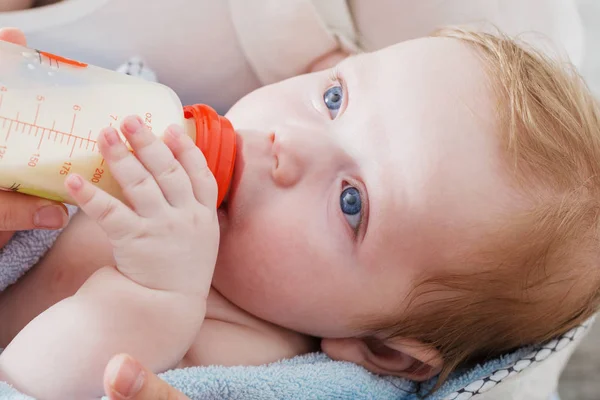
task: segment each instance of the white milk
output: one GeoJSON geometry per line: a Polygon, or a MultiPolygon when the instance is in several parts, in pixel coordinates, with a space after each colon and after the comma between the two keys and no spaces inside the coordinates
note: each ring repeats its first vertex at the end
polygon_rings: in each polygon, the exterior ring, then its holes
{"type": "Polygon", "coordinates": [[[119,127],[121,119],[129,115],[140,115],[155,134],[161,135],[170,124],[184,125],[188,134],[195,140],[196,131],[193,120],[184,119],[182,104],[173,91],[168,87],[111,71],[75,62],[0,41],[0,188],[22,192],[69,203],[73,202],[64,188],[64,181],[69,173],[75,172],[118,198],[122,198],[119,188],[109,172],[98,150],[97,139],[99,132],[107,126],[119,127]]]}

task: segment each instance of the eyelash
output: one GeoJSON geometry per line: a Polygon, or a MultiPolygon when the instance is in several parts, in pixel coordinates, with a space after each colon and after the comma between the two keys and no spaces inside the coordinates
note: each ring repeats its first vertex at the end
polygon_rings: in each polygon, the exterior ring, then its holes
{"type": "Polygon", "coordinates": [[[340,77],[339,68],[336,66],[330,69],[329,70],[329,80],[333,83],[340,83],[341,87],[342,86],[343,80],[341,76],[340,77]]]}
{"type": "Polygon", "coordinates": [[[344,94],[344,104],[348,102],[348,90],[347,92],[345,81],[340,72],[339,68],[336,66],[329,70],[329,73],[328,78],[332,86],[339,86],[341,87],[344,94]]]}
{"type": "Polygon", "coordinates": [[[345,189],[349,187],[353,187],[357,189],[360,195],[363,206],[360,213],[360,219],[358,224],[356,228],[352,228],[346,220],[340,207],[338,208],[344,219],[346,226],[352,230],[355,239],[358,238],[359,234],[364,231],[364,226],[366,218],[369,208],[369,203],[368,198],[362,185],[357,183],[356,181],[352,182],[347,180],[343,180],[341,184],[339,193],[341,194],[345,189]]]}

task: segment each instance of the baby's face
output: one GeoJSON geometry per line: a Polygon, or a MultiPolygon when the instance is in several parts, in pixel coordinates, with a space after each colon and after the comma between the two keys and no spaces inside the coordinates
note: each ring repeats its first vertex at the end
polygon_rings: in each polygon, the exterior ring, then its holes
{"type": "Polygon", "coordinates": [[[345,60],[333,77],[330,71],[305,75],[257,90],[238,102],[227,115],[239,131],[239,154],[226,217],[222,216],[222,236],[214,286],[231,301],[260,318],[297,331],[321,337],[347,337],[361,334],[352,328],[361,316],[396,315],[402,311],[403,301],[422,274],[437,274],[451,258],[481,232],[479,227],[511,204],[509,185],[502,172],[494,96],[481,63],[472,49],[452,39],[420,39],[345,60]]]}

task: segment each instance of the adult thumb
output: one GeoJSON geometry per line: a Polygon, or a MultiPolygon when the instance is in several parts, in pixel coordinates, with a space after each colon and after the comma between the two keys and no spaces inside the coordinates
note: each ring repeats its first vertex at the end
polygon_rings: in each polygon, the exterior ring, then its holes
{"type": "Polygon", "coordinates": [[[0,29],[0,41],[5,41],[13,43],[18,45],[25,46],[27,45],[26,37],[22,31],[16,28],[12,28],[8,27],[9,28],[4,28],[0,29]]]}
{"type": "Polygon", "coordinates": [[[7,191],[0,191],[0,231],[10,231],[34,229],[56,229],[64,227],[68,221],[68,213],[66,207],[59,203],[15,192],[7,191]]]}
{"type": "Polygon", "coordinates": [[[120,354],[113,357],[109,362],[105,370],[104,377],[104,387],[105,393],[110,400],[190,400],[189,398],[159,378],[153,373],[127,354],[120,354]]]}

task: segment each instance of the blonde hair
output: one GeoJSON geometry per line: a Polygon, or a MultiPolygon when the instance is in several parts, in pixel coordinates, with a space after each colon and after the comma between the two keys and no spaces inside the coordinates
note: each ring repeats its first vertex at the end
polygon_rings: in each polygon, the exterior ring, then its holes
{"type": "MultiPolygon", "coordinates": [[[[514,177],[515,186],[531,206],[527,211],[509,216],[484,235],[459,262],[471,266],[471,274],[450,273],[423,279],[405,301],[408,307],[399,318],[369,321],[366,328],[373,334],[414,339],[433,345],[440,353],[445,363],[436,388],[458,367],[471,365],[525,345],[542,343],[573,328],[591,316],[600,306],[600,247],[598,239],[600,224],[600,111],[594,98],[573,66],[550,58],[503,35],[477,32],[459,28],[447,28],[436,32],[433,36],[457,39],[475,48],[487,70],[498,100],[497,107],[506,164],[514,177]]],[[[466,270],[461,268],[445,268],[451,271],[466,270]]]]}

